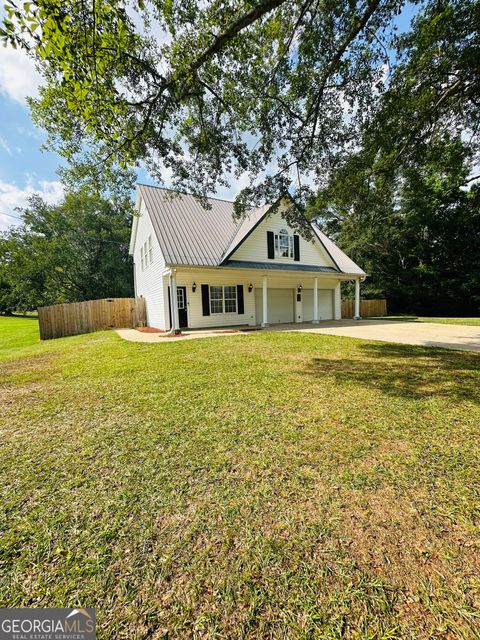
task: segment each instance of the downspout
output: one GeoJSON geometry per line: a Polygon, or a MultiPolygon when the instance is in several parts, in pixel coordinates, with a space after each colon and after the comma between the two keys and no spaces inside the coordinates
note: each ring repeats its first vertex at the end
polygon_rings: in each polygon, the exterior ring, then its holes
{"type": "Polygon", "coordinates": [[[169,277],[170,299],[171,320],[171,324],[170,333],[176,335],[180,333],[178,317],[177,291],[176,284],[176,269],[170,267],[169,277]]]}

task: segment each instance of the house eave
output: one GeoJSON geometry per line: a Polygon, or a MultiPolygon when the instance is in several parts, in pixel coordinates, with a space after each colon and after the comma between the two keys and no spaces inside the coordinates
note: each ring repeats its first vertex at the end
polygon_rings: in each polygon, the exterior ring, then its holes
{"type": "Polygon", "coordinates": [[[172,269],[184,271],[245,271],[253,273],[270,273],[273,275],[283,275],[308,274],[317,277],[335,278],[344,281],[353,280],[366,277],[359,274],[342,272],[332,267],[325,266],[288,264],[283,263],[281,264],[259,263],[244,261],[230,261],[225,264],[212,265],[210,264],[204,264],[166,263],[165,270],[169,271],[172,269]]]}
{"type": "Polygon", "coordinates": [[[332,275],[339,275],[340,272],[336,269],[328,266],[281,263],[277,262],[276,263],[247,261],[239,261],[231,260],[221,265],[223,268],[236,269],[251,269],[255,270],[302,273],[306,272],[317,273],[322,273],[332,275]]]}
{"type": "Polygon", "coordinates": [[[129,255],[133,256],[134,254],[137,232],[140,215],[140,211],[142,198],[139,190],[137,190],[136,197],[135,210],[129,246],[129,255]]]}

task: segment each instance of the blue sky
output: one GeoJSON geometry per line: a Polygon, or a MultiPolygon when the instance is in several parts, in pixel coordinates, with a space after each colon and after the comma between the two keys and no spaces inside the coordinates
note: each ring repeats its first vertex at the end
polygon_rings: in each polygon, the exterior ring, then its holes
{"type": "MultiPolygon", "coordinates": [[[[14,208],[24,206],[29,195],[36,192],[41,194],[48,202],[55,202],[62,198],[62,188],[56,172],[58,167],[62,164],[62,159],[56,153],[41,151],[41,146],[45,139],[44,133],[33,125],[25,99],[26,95],[35,96],[40,80],[33,63],[22,51],[0,46],[0,230],[12,224],[19,224],[18,215],[14,208]]],[[[414,5],[408,3],[396,22],[400,31],[406,30],[415,11],[414,5]]],[[[238,191],[238,185],[233,184],[231,189],[223,191],[217,195],[234,198],[238,191]]],[[[146,171],[139,171],[139,180],[146,182],[151,182],[146,171]]]]}
{"type": "Polygon", "coordinates": [[[33,63],[22,51],[0,46],[0,230],[11,224],[15,224],[19,221],[11,216],[18,216],[15,207],[25,205],[28,196],[35,192],[41,193],[49,202],[59,201],[62,194],[61,185],[56,174],[60,161],[56,154],[42,153],[40,148],[44,139],[44,134],[33,126],[25,97],[29,95],[36,95],[39,79],[33,63]]]}

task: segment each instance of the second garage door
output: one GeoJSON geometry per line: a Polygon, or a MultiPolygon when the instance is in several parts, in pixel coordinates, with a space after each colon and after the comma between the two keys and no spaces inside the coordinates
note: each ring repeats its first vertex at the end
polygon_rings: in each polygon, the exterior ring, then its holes
{"type": "MultiPolygon", "coordinates": [[[[281,323],[290,323],[294,321],[294,289],[268,289],[268,321],[270,324],[281,323]]],[[[256,319],[256,324],[261,324],[263,321],[262,289],[255,289],[256,319]]]]}
{"type": "MultiPolygon", "coordinates": [[[[319,320],[328,320],[333,319],[333,290],[329,289],[318,289],[318,314],[319,320]]],[[[303,313],[303,322],[311,322],[313,319],[313,289],[305,289],[302,291],[303,313]]]]}

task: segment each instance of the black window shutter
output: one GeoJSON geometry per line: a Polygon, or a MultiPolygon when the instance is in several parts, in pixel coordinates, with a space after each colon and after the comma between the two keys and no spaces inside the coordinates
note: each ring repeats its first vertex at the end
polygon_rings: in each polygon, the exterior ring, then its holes
{"type": "Polygon", "coordinates": [[[202,300],[202,315],[205,316],[209,316],[210,314],[209,291],[209,285],[205,284],[201,284],[202,300]]]}
{"type": "Polygon", "coordinates": [[[294,241],[294,261],[300,261],[300,253],[299,240],[299,236],[297,235],[293,235],[294,241]]]}
{"type": "Polygon", "coordinates": [[[244,314],[244,289],[243,285],[237,285],[237,304],[238,314],[244,314]]]}
{"type": "Polygon", "coordinates": [[[267,231],[267,251],[268,259],[274,259],[274,233],[270,231],[267,231]]]}

